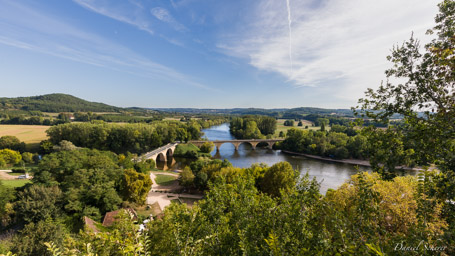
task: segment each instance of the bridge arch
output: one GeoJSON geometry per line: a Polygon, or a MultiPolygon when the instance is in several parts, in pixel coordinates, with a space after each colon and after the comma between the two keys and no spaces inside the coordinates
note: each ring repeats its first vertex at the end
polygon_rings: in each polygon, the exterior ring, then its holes
{"type": "Polygon", "coordinates": [[[257,142],[247,141],[242,141],[244,142],[240,142],[239,145],[240,146],[242,144],[247,144],[251,145],[252,149],[255,150],[258,143],[257,142]]]}
{"type": "Polygon", "coordinates": [[[260,142],[255,146],[258,147],[264,147],[266,146],[267,148],[271,148],[272,142],[266,141],[262,141],[260,142]]]}
{"type": "Polygon", "coordinates": [[[159,161],[166,162],[167,158],[166,160],[166,155],[165,155],[161,152],[157,154],[155,162],[159,161]]]}
{"type": "Polygon", "coordinates": [[[169,148],[166,152],[166,157],[169,158],[167,157],[172,157],[174,152],[173,153],[173,148],[169,148]]]}
{"type": "Polygon", "coordinates": [[[242,143],[236,142],[227,141],[225,142],[215,142],[215,146],[217,151],[219,151],[220,147],[224,144],[230,144],[234,145],[236,151],[237,151],[239,146],[242,143]]]}

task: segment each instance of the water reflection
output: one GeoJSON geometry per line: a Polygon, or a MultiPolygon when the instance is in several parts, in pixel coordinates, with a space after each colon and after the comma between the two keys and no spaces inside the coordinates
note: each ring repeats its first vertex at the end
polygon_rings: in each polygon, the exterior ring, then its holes
{"type": "MultiPolygon", "coordinates": [[[[321,192],[325,193],[328,188],[336,188],[358,171],[355,166],[347,164],[327,162],[313,159],[309,159],[302,156],[294,156],[285,154],[278,150],[273,150],[266,148],[257,148],[253,150],[251,145],[247,143],[241,144],[236,152],[234,145],[230,143],[224,143],[218,150],[214,149],[211,155],[217,159],[226,159],[232,163],[235,167],[248,167],[255,163],[265,163],[270,166],[281,161],[287,161],[296,169],[300,171],[302,175],[308,172],[311,178],[315,177],[321,184],[321,192]]],[[[230,140],[235,139],[229,132],[229,127],[227,123],[222,125],[203,130],[205,137],[211,140],[230,140]]],[[[158,168],[168,170],[182,169],[192,161],[174,157],[173,159],[166,163],[157,163],[158,168]]],[[[358,167],[362,171],[369,170],[366,167],[358,167]]]]}

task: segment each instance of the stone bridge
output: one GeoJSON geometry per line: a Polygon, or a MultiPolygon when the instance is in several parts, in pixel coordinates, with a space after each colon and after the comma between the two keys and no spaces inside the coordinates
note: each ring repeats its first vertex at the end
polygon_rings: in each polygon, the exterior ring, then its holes
{"type": "Polygon", "coordinates": [[[175,149],[175,148],[179,143],[180,142],[176,142],[174,143],[170,143],[166,145],[149,152],[141,156],[140,158],[144,160],[147,159],[153,159],[155,162],[160,161],[166,162],[168,158],[169,157],[173,156],[175,149]]]}
{"type": "MultiPolygon", "coordinates": [[[[173,156],[176,146],[181,142],[177,142],[173,143],[170,143],[166,145],[149,152],[141,156],[138,158],[143,160],[147,159],[152,159],[156,162],[159,161],[166,162],[169,157],[173,156]]],[[[212,141],[215,145],[218,152],[220,147],[223,143],[230,143],[234,145],[236,152],[242,143],[247,143],[251,145],[254,150],[260,142],[268,145],[266,146],[271,149],[276,142],[282,141],[285,139],[244,139],[240,140],[216,140],[212,141]]],[[[187,142],[199,147],[207,141],[191,141],[187,142]]]]}
{"type": "MultiPolygon", "coordinates": [[[[236,152],[242,143],[247,143],[251,145],[253,149],[256,149],[256,147],[259,143],[263,143],[267,144],[268,148],[272,149],[273,145],[277,142],[285,140],[283,139],[242,139],[238,140],[216,140],[212,141],[215,145],[218,152],[220,147],[220,146],[225,143],[230,143],[234,145],[235,147],[236,152]]],[[[204,143],[208,141],[190,141],[187,143],[191,143],[199,147],[204,143]]]]}

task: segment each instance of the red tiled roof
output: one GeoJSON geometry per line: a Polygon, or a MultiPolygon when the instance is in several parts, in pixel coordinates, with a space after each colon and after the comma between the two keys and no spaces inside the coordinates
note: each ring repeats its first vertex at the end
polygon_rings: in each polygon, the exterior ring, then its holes
{"type": "Polygon", "coordinates": [[[104,218],[102,225],[107,227],[112,225],[115,221],[116,220],[115,218],[119,213],[121,210],[125,210],[129,213],[132,220],[136,220],[137,218],[137,214],[134,209],[130,208],[126,208],[124,209],[120,209],[115,211],[109,212],[107,212],[104,218]]]}

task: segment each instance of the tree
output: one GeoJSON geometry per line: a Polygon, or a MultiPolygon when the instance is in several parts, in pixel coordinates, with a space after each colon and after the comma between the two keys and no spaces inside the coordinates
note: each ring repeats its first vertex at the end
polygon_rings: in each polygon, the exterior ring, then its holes
{"type": "Polygon", "coordinates": [[[187,165],[182,172],[181,171],[179,181],[181,185],[185,187],[189,187],[194,186],[194,180],[195,176],[192,171],[187,165]]]}
{"type": "Polygon", "coordinates": [[[261,116],[257,122],[258,127],[262,134],[265,135],[274,134],[277,126],[276,123],[276,119],[272,117],[265,116],[261,116]]]}
{"type": "Polygon", "coordinates": [[[325,123],[321,123],[320,131],[324,132],[325,130],[325,123]]]}
{"type": "Polygon", "coordinates": [[[34,162],[34,154],[33,154],[29,152],[25,152],[21,154],[22,158],[22,160],[26,163],[30,164],[34,162]]]}
{"type": "Polygon", "coordinates": [[[54,151],[70,151],[78,149],[72,142],[65,140],[61,140],[58,145],[54,145],[53,148],[54,151]]]}
{"type": "Polygon", "coordinates": [[[321,125],[328,126],[330,122],[330,120],[328,118],[317,118],[315,124],[317,126],[323,126],[321,125]]]}
{"type": "Polygon", "coordinates": [[[63,248],[63,243],[66,236],[68,232],[60,221],[54,221],[51,219],[46,219],[48,220],[43,220],[36,223],[33,222],[28,224],[21,230],[18,233],[13,239],[13,246],[12,251],[20,255],[27,255],[31,256],[38,255],[52,255],[48,251],[45,242],[51,242],[59,248],[63,248]]]}
{"type": "Polygon", "coordinates": [[[129,201],[137,203],[141,205],[145,203],[147,195],[153,183],[148,174],[139,173],[132,169],[128,169],[124,171],[123,187],[124,199],[129,201]]]}
{"type": "Polygon", "coordinates": [[[455,59],[453,53],[455,49],[455,27],[453,26],[455,9],[455,2],[447,0],[439,4],[440,12],[435,19],[437,25],[427,34],[437,34],[436,38],[424,46],[425,52],[421,53],[421,49],[419,41],[412,37],[401,46],[394,47],[391,55],[386,58],[394,65],[386,71],[387,81],[380,86],[378,90],[368,89],[365,98],[358,100],[363,113],[374,120],[387,123],[391,116],[396,113],[403,115],[405,121],[403,126],[395,127],[404,131],[407,140],[411,140],[416,150],[416,158],[420,164],[427,164],[437,161],[444,170],[454,169],[455,161],[453,156],[455,132],[455,85],[455,59]],[[404,81],[398,84],[390,81],[404,81]]]}
{"type": "Polygon", "coordinates": [[[25,143],[20,141],[17,137],[13,136],[3,136],[1,137],[0,138],[0,149],[9,149],[17,151],[24,152],[25,148],[25,143]]]}
{"type": "Polygon", "coordinates": [[[39,153],[42,154],[48,154],[52,152],[53,152],[53,146],[54,146],[52,142],[48,140],[44,140],[40,142],[39,147],[39,153]]]}
{"type": "Polygon", "coordinates": [[[17,198],[15,205],[15,209],[19,217],[28,223],[35,222],[35,223],[50,218],[54,219],[60,217],[62,213],[63,195],[60,189],[56,186],[52,187],[48,187],[37,185],[33,185],[18,193],[17,198]]]}
{"type": "MultiPolygon", "coordinates": [[[[427,34],[436,36],[431,42],[427,43],[421,53],[420,42],[413,37],[399,46],[394,46],[391,55],[386,58],[394,65],[385,72],[387,80],[376,90],[368,89],[365,98],[359,100],[360,113],[383,123],[388,123],[392,115],[398,113],[404,117],[404,125],[395,128],[403,133],[406,143],[412,146],[415,151],[413,157],[419,165],[437,164],[441,172],[438,178],[439,182],[432,192],[444,205],[444,216],[448,221],[450,225],[447,239],[455,240],[455,205],[449,202],[455,202],[455,61],[454,53],[455,49],[455,0],[444,0],[438,5],[439,11],[435,18],[436,26],[432,29],[428,30],[427,34]]],[[[448,254],[455,252],[452,248],[448,254]]],[[[396,157],[389,154],[391,158],[396,157]]]]}
{"type": "Polygon", "coordinates": [[[282,193],[288,193],[293,190],[296,184],[296,174],[289,162],[280,162],[272,166],[265,172],[264,176],[260,185],[260,190],[272,196],[277,197],[281,196],[282,193]]]}
{"type": "Polygon", "coordinates": [[[14,194],[14,190],[7,187],[3,185],[1,181],[0,182],[0,213],[1,227],[5,226],[9,223],[10,219],[10,214],[13,213],[12,201],[15,197],[14,194]]]}
{"type": "Polygon", "coordinates": [[[284,122],[284,126],[292,126],[290,127],[294,126],[294,120],[287,120],[285,121],[284,122]]]}
{"type": "Polygon", "coordinates": [[[260,131],[257,126],[257,125],[255,121],[248,121],[246,124],[244,134],[244,138],[253,139],[259,139],[263,137],[260,131]]]}
{"type": "Polygon", "coordinates": [[[8,149],[1,149],[0,152],[0,166],[10,165],[14,165],[18,163],[22,160],[22,157],[20,153],[16,151],[8,149]]]}
{"type": "Polygon", "coordinates": [[[156,164],[154,160],[152,159],[146,159],[148,160],[144,160],[134,163],[134,168],[137,172],[145,174],[148,174],[151,170],[155,168],[156,164]]]}
{"type": "Polygon", "coordinates": [[[201,152],[206,153],[211,153],[213,151],[214,147],[214,143],[209,141],[208,142],[204,142],[201,146],[200,148],[201,152]]]}

